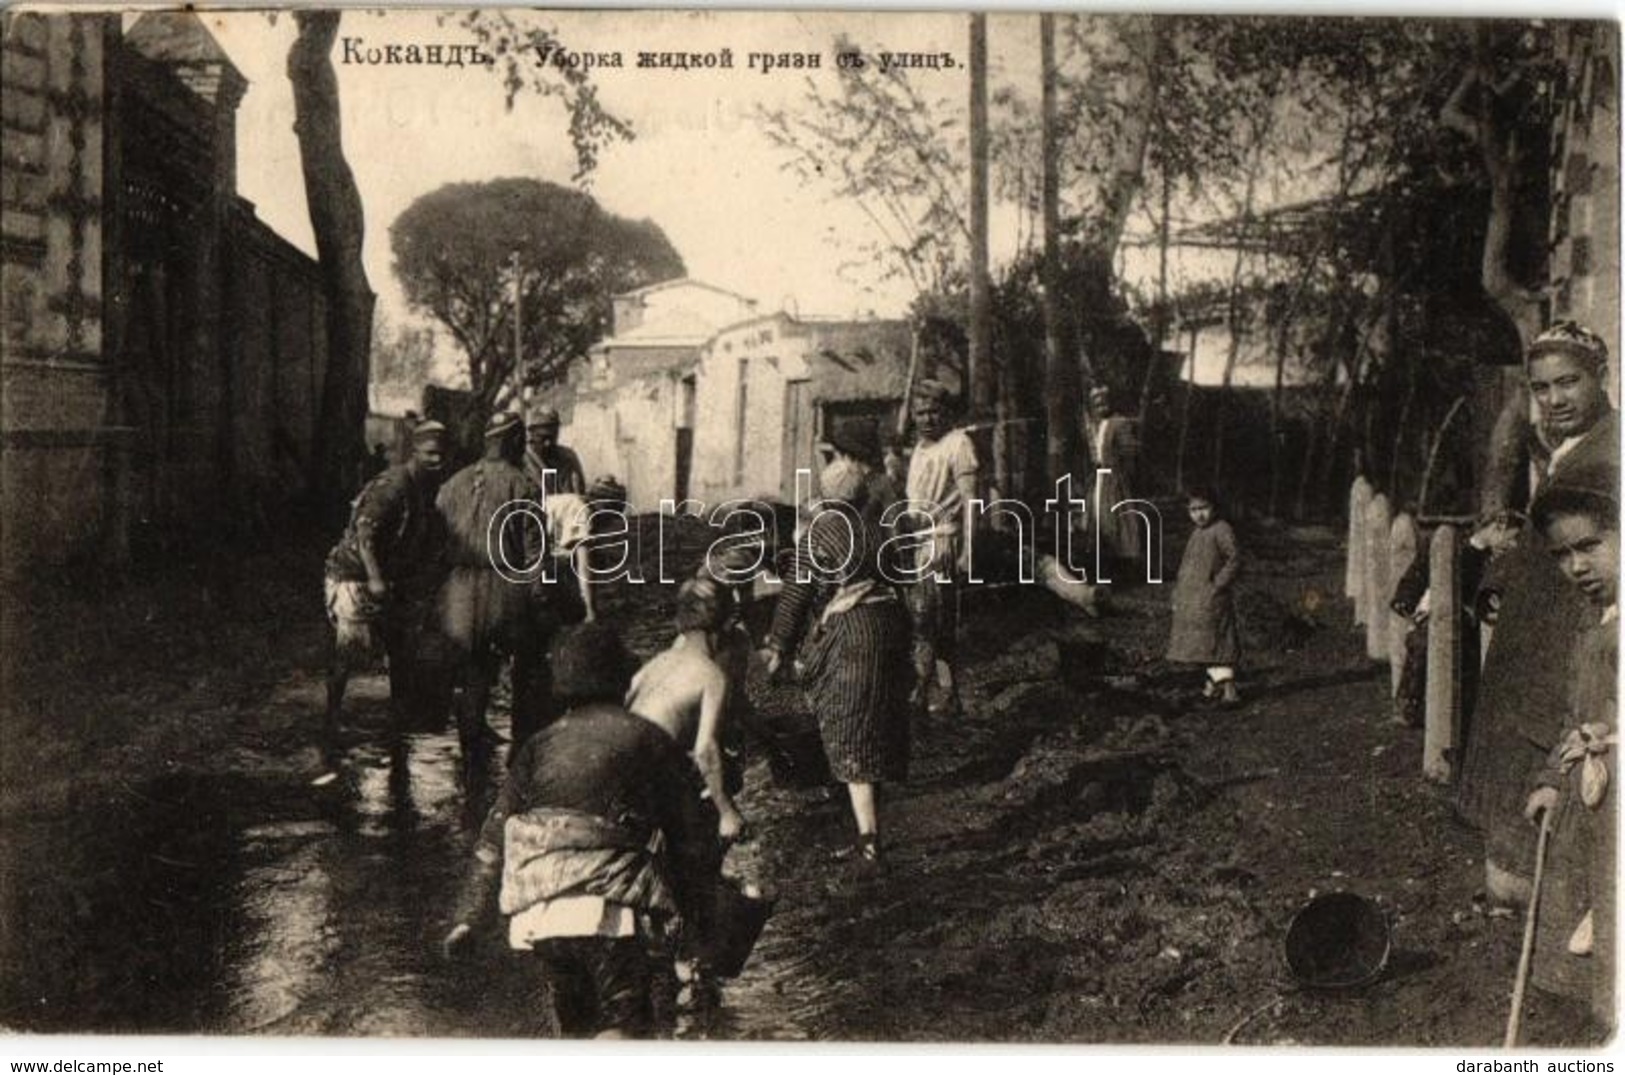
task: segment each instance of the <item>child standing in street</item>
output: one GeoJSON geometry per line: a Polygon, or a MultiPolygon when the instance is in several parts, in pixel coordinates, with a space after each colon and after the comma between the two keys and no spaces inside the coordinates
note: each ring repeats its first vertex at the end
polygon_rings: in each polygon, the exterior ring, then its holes
{"type": "Polygon", "coordinates": [[[1203,698],[1216,699],[1227,708],[1241,704],[1234,677],[1240,653],[1239,632],[1232,589],[1240,567],[1239,547],[1232,526],[1222,516],[1221,505],[1212,490],[1197,487],[1187,493],[1187,509],[1195,528],[1185,548],[1172,595],[1173,617],[1167,659],[1173,662],[1203,665],[1207,669],[1203,698]]]}
{"type": "Polygon", "coordinates": [[[1537,773],[1523,813],[1533,823],[1548,813],[1550,836],[1538,909],[1531,984],[1586,1010],[1593,1022],[1590,1036],[1606,1041],[1615,1021],[1615,965],[1618,747],[1617,714],[1619,543],[1617,472],[1578,469],[1544,487],[1531,507],[1532,522],[1561,573],[1585,597],[1593,611],[1567,656],[1572,680],[1565,728],[1543,767],[1537,773]]]}

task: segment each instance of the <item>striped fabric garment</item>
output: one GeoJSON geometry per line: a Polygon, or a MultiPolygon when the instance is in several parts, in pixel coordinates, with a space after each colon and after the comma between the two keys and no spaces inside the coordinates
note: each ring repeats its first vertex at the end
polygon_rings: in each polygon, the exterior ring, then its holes
{"type": "Polygon", "coordinates": [[[795,559],[780,595],[769,643],[787,659],[799,649],[803,684],[819,723],[820,732],[833,776],[846,783],[900,780],[906,775],[908,756],[907,697],[912,686],[908,622],[904,609],[875,569],[879,532],[859,521],[849,509],[840,514],[820,515],[796,547],[795,559]],[[840,591],[866,582],[876,583],[866,600],[825,617],[821,616],[840,591]],[[814,581],[799,581],[808,566],[827,570],[849,562],[847,574],[819,581],[817,571],[810,573],[814,581]]]}

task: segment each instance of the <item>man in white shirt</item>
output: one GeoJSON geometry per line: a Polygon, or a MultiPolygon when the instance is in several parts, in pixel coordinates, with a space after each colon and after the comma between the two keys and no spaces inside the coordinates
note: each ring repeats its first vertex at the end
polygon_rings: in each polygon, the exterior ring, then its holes
{"type": "Polygon", "coordinates": [[[913,658],[916,680],[912,701],[916,709],[940,716],[957,712],[960,706],[955,676],[957,621],[957,584],[969,571],[972,500],[976,497],[979,463],[973,442],[963,429],[950,428],[953,398],[947,386],[931,379],[917,384],[910,406],[918,438],[909,465],[905,493],[910,511],[909,520],[917,530],[928,530],[932,539],[914,545],[914,568],[925,573],[907,588],[907,602],[913,624],[913,658]],[[941,698],[932,701],[932,683],[941,688],[941,698]]]}

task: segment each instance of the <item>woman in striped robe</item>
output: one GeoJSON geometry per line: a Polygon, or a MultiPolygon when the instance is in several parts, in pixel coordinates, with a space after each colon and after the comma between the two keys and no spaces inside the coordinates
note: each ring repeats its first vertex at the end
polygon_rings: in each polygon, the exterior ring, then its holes
{"type": "Polygon", "coordinates": [[[880,865],[878,784],[905,778],[908,759],[908,699],[912,686],[909,620],[893,586],[879,571],[880,530],[864,513],[866,466],[843,458],[824,470],[819,481],[826,496],[796,542],[792,561],[783,567],[784,582],[764,655],[769,671],[776,671],[784,658],[799,654],[796,664],[815,713],[832,774],[847,786],[859,838],[850,852],[868,866],[880,865]]]}

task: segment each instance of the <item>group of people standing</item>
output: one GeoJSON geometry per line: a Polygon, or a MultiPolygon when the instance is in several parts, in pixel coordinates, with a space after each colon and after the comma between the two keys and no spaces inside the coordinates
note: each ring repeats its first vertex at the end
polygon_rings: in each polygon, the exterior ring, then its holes
{"type": "MultiPolygon", "coordinates": [[[[860,446],[832,436],[818,486],[821,499],[774,564],[781,586],[768,628],[757,638],[745,626],[759,559],[747,545],[719,543],[677,592],[673,642],[637,669],[617,632],[598,617],[589,568],[593,508],[625,496],[612,478],[587,485],[579,459],[559,444],[557,412],[491,419],[482,458],[443,481],[446,430],[431,421],[412,430],[412,457],[369,482],[327,564],[327,608],[336,632],[326,720],[335,728],[347,675],[365,657],[388,654],[394,719],[420,725],[420,706],[454,712],[466,756],[495,741],[485,714],[504,659],[512,659],[512,748],[506,781],[484,824],[445,948],[460,950],[495,906],[506,916],[508,947],[537,956],[551,984],[559,1030],[569,1036],[656,1034],[679,960],[702,970],[726,928],[725,850],[750,832],[737,803],[740,740],[752,663],[772,676],[794,671],[811,704],[831,775],[845,788],[856,838],[835,852],[864,875],[883,870],[882,789],[906,777],[913,734],[960,711],[956,645],[960,588],[969,573],[980,465],[972,435],[955,424],[953,392],[928,379],[911,392],[912,451],[875,466],[860,446]],[[419,649],[430,634],[452,651],[450,690],[426,687],[419,649]],[[518,499],[544,505],[546,526],[491,526],[499,508],[518,499]],[[505,563],[555,562],[536,584],[514,584],[493,563],[493,540],[505,563]],[[895,565],[885,539],[898,523],[914,536],[895,565]]],[[[1538,485],[1527,512],[1498,514],[1473,540],[1498,554],[1488,574],[1501,608],[1467,747],[1459,807],[1485,831],[1488,890],[1506,903],[1530,900],[1535,845],[1526,818],[1542,822],[1546,879],[1535,984],[1583,1001],[1599,1020],[1612,1021],[1615,701],[1618,555],[1618,430],[1604,391],[1607,350],[1595,335],[1566,323],[1547,331],[1529,348],[1525,369],[1537,411],[1538,485]]],[[[1233,594],[1241,553],[1214,491],[1192,489],[1186,506],[1194,526],[1174,588],[1169,660],[1204,667],[1207,697],[1234,706],[1240,641],[1233,594]]],[[[1114,473],[1094,482],[1094,526],[1120,564],[1145,553],[1138,531],[1108,508],[1129,498],[1137,430],[1100,395],[1092,397],[1091,456],[1114,473]]]]}
{"type": "Polygon", "coordinates": [[[505,659],[513,659],[513,734],[515,746],[543,723],[553,706],[544,656],[547,640],[562,626],[595,618],[595,603],[586,562],[592,505],[616,497],[619,484],[607,477],[588,486],[578,457],[558,442],[559,414],[539,409],[526,424],[509,413],[495,415],[485,428],[482,458],[446,477],[448,434],[443,424],[427,420],[412,427],[410,457],[371,479],[355,499],[347,528],[327,558],[324,587],[334,641],[327,682],[326,745],[331,754],[347,682],[352,672],[383,655],[389,668],[391,720],[398,730],[438,726],[454,711],[465,757],[484,751],[498,738],[485,719],[490,697],[505,659]],[[503,578],[493,557],[491,521],[505,503],[540,501],[545,487],[548,495],[544,534],[540,520],[524,517],[496,532],[502,562],[521,566],[553,561],[531,586],[514,586],[503,578]]]}
{"type": "Polygon", "coordinates": [[[1613,1025],[1615,828],[1617,815],[1616,720],[1619,444],[1618,416],[1606,394],[1609,352],[1601,338],[1572,322],[1560,322],[1539,335],[1525,352],[1525,373],[1536,416],[1525,445],[1534,490],[1523,511],[1503,510],[1486,519],[1467,544],[1473,556],[1484,561],[1478,607],[1491,634],[1469,719],[1456,803],[1459,814],[1483,832],[1486,893],[1497,904],[1535,908],[1538,925],[1529,978],[1537,988],[1567,1000],[1577,1020],[1588,1016],[1597,1031],[1613,1025]]]}
{"type": "Polygon", "coordinates": [[[783,583],[768,629],[758,640],[744,626],[759,559],[746,544],[717,542],[694,577],[678,587],[673,643],[636,670],[617,632],[598,617],[589,568],[593,512],[625,492],[607,478],[587,487],[579,460],[557,443],[558,414],[494,415],[484,432],[484,457],[445,478],[446,430],[432,421],[413,428],[411,458],[377,475],[357,497],[348,527],[327,560],[327,608],[335,633],[325,725],[332,743],[350,672],[383,654],[390,669],[392,722],[399,728],[438,727],[454,712],[466,762],[482,756],[498,738],[485,716],[504,661],[511,661],[512,715],[508,773],[476,844],[475,862],[445,941],[448,952],[461,948],[494,904],[507,918],[509,947],[539,954],[552,987],[559,1028],[565,1035],[645,1035],[660,1030],[659,1008],[680,957],[702,967],[716,939],[721,857],[748,829],[733,799],[740,787],[739,741],[752,662],[774,677],[794,670],[812,705],[832,776],[847,789],[856,838],[835,853],[866,875],[881,870],[880,788],[906,776],[912,726],[957,712],[955,587],[968,571],[970,513],[980,465],[969,434],[952,426],[952,392],[926,380],[910,396],[917,437],[902,488],[854,444],[832,437],[816,510],[774,564],[783,583]],[[921,582],[900,589],[881,568],[881,512],[906,496],[918,510],[907,526],[920,538],[908,554],[921,582]],[[536,564],[546,556],[556,569],[520,585],[496,564],[536,564]],[[503,506],[516,500],[541,505],[546,530],[529,514],[492,526],[503,506]],[[428,638],[449,651],[441,661],[425,656],[428,638]]]}

